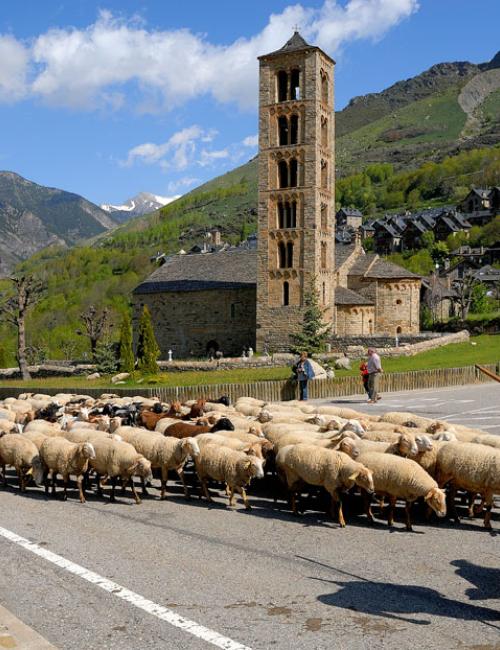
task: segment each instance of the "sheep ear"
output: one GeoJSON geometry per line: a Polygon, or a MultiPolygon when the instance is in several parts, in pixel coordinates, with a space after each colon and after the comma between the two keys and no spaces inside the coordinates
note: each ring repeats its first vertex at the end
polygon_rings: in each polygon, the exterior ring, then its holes
{"type": "Polygon", "coordinates": [[[355,481],[359,474],[359,470],[358,470],[354,472],[348,477],[348,480],[355,481]]]}
{"type": "Polygon", "coordinates": [[[433,488],[425,495],[424,500],[427,501],[432,498],[435,493],[435,488],[433,488]]]}
{"type": "Polygon", "coordinates": [[[249,460],[247,461],[246,461],[244,466],[246,470],[250,468],[252,464],[250,460],[249,460]]]}

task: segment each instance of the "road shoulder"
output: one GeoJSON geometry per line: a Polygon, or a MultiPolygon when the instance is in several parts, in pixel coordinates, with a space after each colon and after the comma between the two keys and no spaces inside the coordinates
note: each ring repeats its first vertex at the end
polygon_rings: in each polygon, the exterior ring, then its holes
{"type": "Polygon", "coordinates": [[[56,647],[51,644],[30,627],[26,625],[5,608],[0,605],[0,647],[16,650],[56,650],[56,647]]]}

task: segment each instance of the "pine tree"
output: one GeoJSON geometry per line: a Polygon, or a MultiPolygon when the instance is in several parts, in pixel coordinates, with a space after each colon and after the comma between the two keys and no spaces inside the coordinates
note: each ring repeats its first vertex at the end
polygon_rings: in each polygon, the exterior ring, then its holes
{"type": "Polygon", "coordinates": [[[123,318],[120,331],[120,371],[130,373],[134,371],[135,361],[133,347],[132,324],[128,310],[124,315],[123,318]]]}
{"type": "Polygon", "coordinates": [[[117,371],[119,364],[116,355],[116,346],[108,341],[102,341],[102,340],[97,343],[94,355],[94,359],[97,371],[103,375],[111,375],[117,371]]]}
{"type": "Polygon", "coordinates": [[[323,322],[323,316],[325,312],[320,305],[318,292],[315,287],[313,282],[309,290],[304,296],[305,309],[302,323],[301,330],[291,335],[293,343],[291,348],[294,353],[306,352],[310,355],[324,351],[330,334],[329,326],[323,322]]]}
{"type": "Polygon", "coordinates": [[[152,325],[150,312],[145,304],[139,323],[138,342],[137,355],[139,370],[146,374],[158,374],[159,368],[157,364],[157,360],[160,354],[160,350],[156,341],[152,325]]]}

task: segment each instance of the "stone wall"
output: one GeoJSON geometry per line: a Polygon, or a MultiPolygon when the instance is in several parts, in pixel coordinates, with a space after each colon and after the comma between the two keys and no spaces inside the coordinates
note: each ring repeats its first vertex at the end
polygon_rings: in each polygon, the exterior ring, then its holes
{"type": "Polygon", "coordinates": [[[376,297],[376,314],[375,331],[379,333],[392,334],[412,334],[419,333],[420,280],[406,280],[377,281],[376,297]]]}
{"type": "Polygon", "coordinates": [[[367,335],[372,334],[374,330],[375,314],[375,306],[353,305],[337,305],[337,313],[336,334],[341,337],[348,336],[367,335]]]}
{"type": "Polygon", "coordinates": [[[150,294],[139,294],[134,296],[133,323],[135,336],[138,329],[138,323],[142,307],[146,304],[151,312],[156,338],[161,351],[161,359],[167,359],[170,348],[175,358],[204,357],[211,342],[226,355],[240,355],[245,345],[255,348],[255,320],[256,292],[254,288],[247,289],[215,290],[184,292],[170,292],[150,294]]]}

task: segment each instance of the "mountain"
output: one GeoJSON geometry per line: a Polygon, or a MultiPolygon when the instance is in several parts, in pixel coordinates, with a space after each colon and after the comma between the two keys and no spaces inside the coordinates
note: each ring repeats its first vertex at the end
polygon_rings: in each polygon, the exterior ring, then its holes
{"type": "Polygon", "coordinates": [[[400,168],[415,166],[426,160],[441,160],[443,156],[467,149],[495,144],[500,141],[500,51],[488,63],[476,64],[465,62],[440,63],[412,78],[398,82],[379,93],[373,93],[353,98],[345,108],[336,114],[336,139],[337,175],[344,176],[359,170],[370,163],[389,162],[400,168]]]}
{"type": "Polygon", "coordinates": [[[165,197],[145,192],[141,192],[132,198],[127,200],[123,205],[102,204],[100,208],[112,215],[112,219],[118,222],[123,222],[135,217],[145,215],[163,207],[180,197],[180,195],[172,197],[165,197]]]}
{"type": "Polygon", "coordinates": [[[42,186],[28,180],[13,172],[4,171],[0,173],[0,275],[9,272],[15,264],[47,246],[55,244],[68,246],[108,230],[116,225],[115,221],[102,209],[78,195],[58,189],[42,186]]]}

